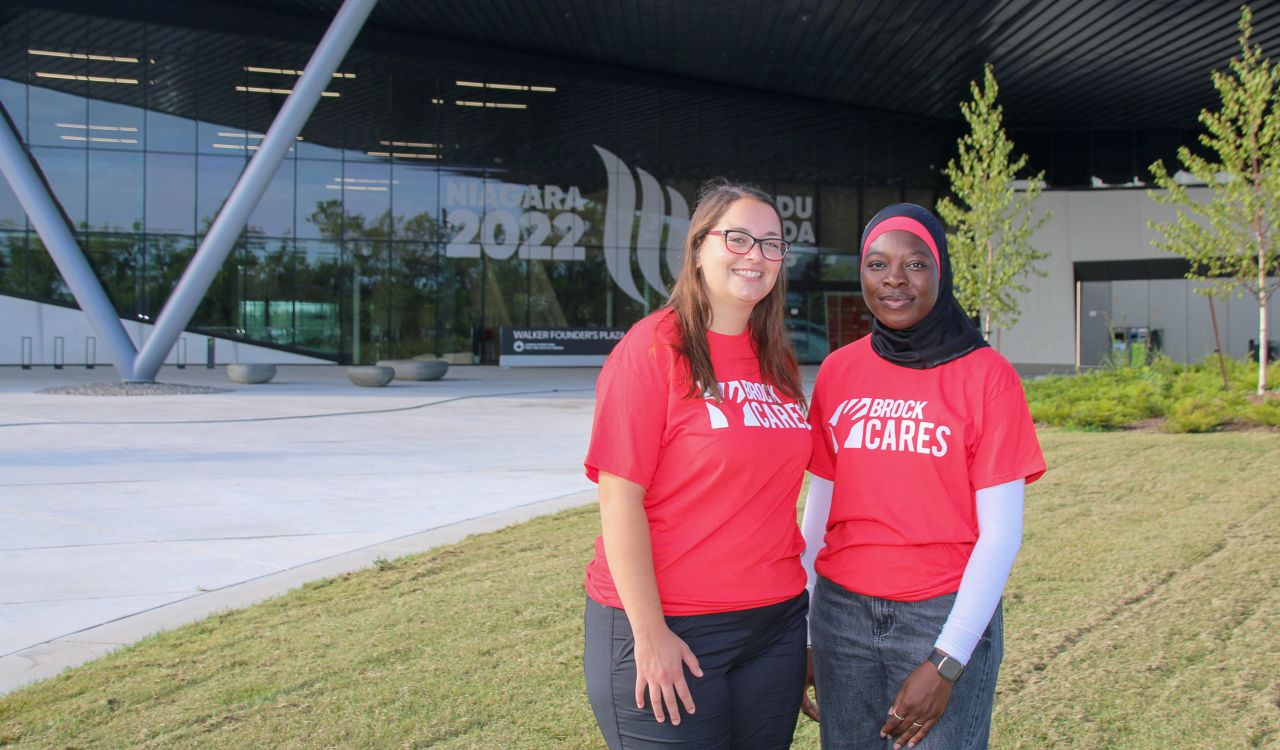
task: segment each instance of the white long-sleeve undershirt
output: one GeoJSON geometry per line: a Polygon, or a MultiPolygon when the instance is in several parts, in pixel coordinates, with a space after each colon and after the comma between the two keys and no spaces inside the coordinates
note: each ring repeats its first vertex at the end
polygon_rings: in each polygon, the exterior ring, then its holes
{"type": "Polygon", "coordinates": [[[800,528],[806,545],[801,560],[807,575],[807,588],[811,603],[816,581],[815,560],[824,545],[826,526],[829,517],[833,491],[833,482],[811,474],[808,494],[800,528]]]}
{"type": "MultiPolygon", "coordinates": [[[[966,566],[951,612],[935,643],[935,647],[962,663],[967,663],[981,635],[985,631],[1000,600],[1015,558],[1021,546],[1025,481],[1021,478],[1000,485],[979,489],[975,495],[979,535],[966,566]]],[[[811,597],[816,577],[814,562],[822,546],[831,505],[833,482],[811,475],[809,492],[801,528],[807,546],[801,560],[808,577],[808,587],[811,597]]]]}

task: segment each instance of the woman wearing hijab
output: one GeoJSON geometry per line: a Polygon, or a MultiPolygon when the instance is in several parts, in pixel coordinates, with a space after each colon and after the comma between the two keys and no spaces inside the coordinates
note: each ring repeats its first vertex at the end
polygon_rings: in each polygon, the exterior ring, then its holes
{"type": "Polygon", "coordinates": [[[587,692],[604,740],[611,750],[681,747],[702,750],[783,750],[791,745],[805,678],[806,575],[799,559],[804,546],[796,521],[796,502],[812,446],[796,360],[784,325],[785,275],[781,216],[770,197],[754,188],[720,182],[704,187],[691,220],[682,268],[667,305],[635,324],[610,354],[597,381],[597,403],[586,467],[588,477],[598,482],[602,533],[586,572],[585,665],[587,692]]]}
{"type": "MultiPolygon", "coordinates": [[[[952,296],[952,277],[943,226],[928,210],[906,203],[889,206],[874,217],[862,234],[860,268],[864,299],[874,318],[871,334],[831,354],[819,369],[809,417],[814,430],[811,488],[802,525],[813,596],[810,619],[812,669],[821,714],[820,731],[823,749],[923,747],[944,750],[987,748],[991,710],[1003,645],[1000,599],[1021,541],[1024,486],[1043,474],[1045,466],[1020,381],[1011,365],[987,344],[952,296]]],[[[805,712],[816,719],[818,710],[806,701],[805,712]]]]}

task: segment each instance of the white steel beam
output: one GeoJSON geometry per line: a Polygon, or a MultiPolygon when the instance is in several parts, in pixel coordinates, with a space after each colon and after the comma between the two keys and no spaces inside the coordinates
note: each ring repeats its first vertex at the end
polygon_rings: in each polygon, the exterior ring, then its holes
{"type": "Polygon", "coordinates": [[[153,333],[139,352],[133,370],[133,379],[149,381],[154,379],[166,356],[185,328],[248,221],[285,157],[371,12],[377,0],[345,0],[282,107],[193,257],[191,262],[156,319],[153,333]]]}
{"type": "Polygon", "coordinates": [[[266,134],[155,321],[152,333],[139,352],[122,326],[118,314],[84,256],[53,196],[38,174],[1,106],[0,113],[5,121],[0,130],[0,166],[83,311],[110,350],[116,370],[124,381],[153,382],[167,355],[184,330],[297,137],[378,0],[345,0],[266,134]]]}
{"type": "Polygon", "coordinates": [[[68,221],[40,176],[23,146],[7,114],[0,104],[0,168],[27,214],[66,283],[97,334],[106,344],[121,379],[132,380],[136,349],[120,321],[119,316],[77,242],[68,221]]]}

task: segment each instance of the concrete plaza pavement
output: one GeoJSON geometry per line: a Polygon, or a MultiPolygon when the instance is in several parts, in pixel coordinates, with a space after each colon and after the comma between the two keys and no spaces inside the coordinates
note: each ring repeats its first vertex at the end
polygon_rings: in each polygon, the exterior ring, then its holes
{"type": "Polygon", "coordinates": [[[394,382],[386,388],[357,388],[339,366],[282,366],[271,384],[232,385],[222,368],[162,369],[157,382],[227,388],[226,393],[138,396],[55,395],[39,393],[45,387],[116,380],[114,369],[93,369],[0,367],[0,695],[159,631],[284,593],[304,582],[369,566],[377,559],[398,557],[594,499],[594,489],[580,468],[589,435],[598,368],[541,368],[453,367],[441,382],[394,382]]]}

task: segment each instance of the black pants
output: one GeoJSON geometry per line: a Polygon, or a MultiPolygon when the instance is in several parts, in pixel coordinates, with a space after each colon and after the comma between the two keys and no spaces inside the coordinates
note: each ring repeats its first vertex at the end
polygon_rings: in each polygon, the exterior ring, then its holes
{"type": "Polygon", "coordinates": [[[795,729],[806,669],[806,615],[809,597],[803,592],[792,599],[766,607],[715,614],[667,617],[667,625],[690,646],[705,675],[697,679],[685,667],[685,676],[698,712],[688,716],[681,705],[681,724],[657,723],[648,698],[644,709],[635,707],[634,639],[624,611],[586,599],[584,662],[589,699],[604,738],[610,750],[641,750],[653,748],[686,748],[690,750],[778,750],[789,748],[795,729]]]}

